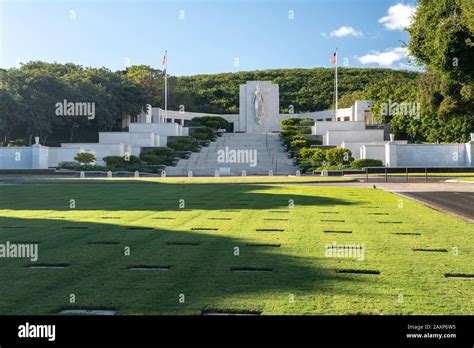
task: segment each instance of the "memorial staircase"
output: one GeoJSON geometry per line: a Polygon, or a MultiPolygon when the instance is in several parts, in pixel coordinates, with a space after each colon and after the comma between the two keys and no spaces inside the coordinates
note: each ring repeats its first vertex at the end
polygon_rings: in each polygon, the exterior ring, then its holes
{"type": "MultiPolygon", "coordinates": [[[[169,166],[165,168],[167,176],[188,176],[188,172],[192,171],[193,176],[214,176],[217,170],[221,176],[228,175],[242,175],[242,171],[245,171],[246,175],[269,175],[270,170],[275,175],[295,175],[298,168],[293,165],[293,159],[288,158],[287,153],[282,146],[278,134],[226,133],[219,137],[207,147],[203,147],[199,153],[192,153],[188,159],[180,159],[178,163],[175,167],[169,166]],[[222,160],[222,152],[232,153],[232,150],[237,151],[256,154],[255,167],[250,163],[232,163],[232,158],[228,156],[224,162],[222,160]],[[221,150],[221,156],[218,161],[219,150],[221,150]]],[[[255,157],[246,157],[247,159],[255,157]]]]}

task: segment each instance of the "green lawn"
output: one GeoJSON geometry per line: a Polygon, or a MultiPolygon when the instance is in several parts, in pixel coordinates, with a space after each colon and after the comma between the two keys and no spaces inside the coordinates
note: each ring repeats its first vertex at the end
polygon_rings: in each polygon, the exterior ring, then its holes
{"type": "Polygon", "coordinates": [[[311,175],[309,176],[251,176],[241,177],[237,176],[212,177],[169,177],[165,178],[157,177],[148,177],[144,176],[139,178],[124,178],[116,177],[104,179],[105,178],[96,178],[72,179],[68,178],[62,179],[50,179],[57,182],[62,180],[71,181],[83,180],[92,181],[98,181],[102,182],[105,180],[109,181],[111,180],[123,182],[147,182],[175,184],[187,183],[191,184],[242,184],[240,183],[251,184],[255,183],[260,184],[274,184],[297,183],[311,183],[334,182],[346,182],[355,181],[355,179],[348,177],[324,177],[311,175]]]}
{"type": "Polygon", "coordinates": [[[200,314],[202,310],[255,311],[270,314],[474,314],[474,279],[446,278],[445,273],[474,274],[474,225],[406,200],[378,189],[290,185],[220,185],[172,182],[118,181],[98,182],[58,181],[47,184],[0,185],[0,242],[39,242],[39,259],[36,264],[69,264],[65,269],[30,269],[31,260],[7,258],[0,259],[0,314],[54,314],[65,308],[107,308],[117,310],[119,314],[200,314]],[[334,242],[341,244],[365,244],[364,260],[325,257],[325,246],[334,242]],[[131,271],[128,266],[169,266],[167,271],[131,271]],[[381,274],[352,274],[335,272],[343,269],[374,270],[381,274]],[[231,268],[255,267],[273,270],[262,272],[231,272],[231,268]],[[416,249],[446,249],[447,252],[412,251],[416,249]],[[75,199],[76,209],[70,209],[70,199],[75,199]],[[328,229],[353,233],[327,233],[328,229]],[[124,255],[124,247],[130,247],[130,256],[124,255]],[[185,209],[178,209],[181,198],[185,203],[185,209]],[[75,305],[69,302],[71,293],[75,295],[75,305]],[[288,208],[288,200],[294,200],[294,208],[288,208]],[[179,303],[179,295],[184,294],[185,303],[179,303]],[[239,248],[240,256],[234,256],[235,247],[239,248]],[[399,235],[395,233],[421,233],[399,235]]]}

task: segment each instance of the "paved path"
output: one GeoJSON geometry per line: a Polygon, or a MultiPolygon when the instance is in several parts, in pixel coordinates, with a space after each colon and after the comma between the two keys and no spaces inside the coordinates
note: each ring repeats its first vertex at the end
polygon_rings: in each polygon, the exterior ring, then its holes
{"type": "Polygon", "coordinates": [[[415,200],[437,210],[460,217],[470,222],[474,223],[474,184],[466,183],[431,182],[409,183],[364,183],[357,182],[353,183],[328,183],[319,185],[338,186],[344,186],[366,188],[374,188],[381,189],[401,195],[409,199],[415,200]]]}

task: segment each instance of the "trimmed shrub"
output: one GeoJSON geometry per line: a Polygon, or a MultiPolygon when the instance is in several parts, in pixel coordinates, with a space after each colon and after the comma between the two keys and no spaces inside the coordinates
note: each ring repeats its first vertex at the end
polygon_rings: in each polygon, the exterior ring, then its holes
{"type": "Polygon", "coordinates": [[[123,157],[119,156],[107,156],[103,158],[103,161],[105,161],[107,166],[114,167],[116,167],[125,163],[125,159],[123,157]]]}
{"type": "Polygon", "coordinates": [[[297,140],[292,140],[290,143],[290,147],[293,149],[300,149],[306,146],[306,142],[305,140],[295,139],[297,140]]]}
{"type": "Polygon", "coordinates": [[[282,126],[282,130],[285,131],[295,132],[298,133],[299,128],[295,126],[291,125],[284,125],[286,126],[282,126]]]}
{"type": "Polygon", "coordinates": [[[179,151],[197,151],[198,147],[198,145],[195,139],[191,138],[181,138],[183,139],[178,139],[172,143],[168,145],[168,147],[174,150],[179,151]]]}
{"type": "Polygon", "coordinates": [[[83,152],[82,153],[78,153],[73,159],[82,164],[83,164],[87,165],[95,161],[96,159],[94,154],[93,153],[83,152]]]}
{"type": "Polygon", "coordinates": [[[314,124],[314,120],[307,118],[285,118],[280,121],[282,130],[285,132],[291,132],[294,134],[311,134],[311,128],[314,124]]]}
{"type": "Polygon", "coordinates": [[[125,161],[126,163],[131,164],[137,164],[141,162],[140,158],[136,156],[132,155],[131,154],[128,160],[129,161],[125,161]]]}
{"type": "Polygon", "coordinates": [[[352,154],[350,150],[345,148],[334,148],[326,150],[326,159],[330,166],[340,166],[344,164],[349,164],[353,159],[351,156],[352,154]]]}
{"type": "Polygon", "coordinates": [[[348,167],[347,166],[339,165],[335,165],[333,166],[328,166],[318,167],[317,170],[341,170],[348,169],[348,167]]]}
{"type": "Polygon", "coordinates": [[[327,150],[317,149],[312,149],[315,150],[312,154],[311,159],[315,165],[320,165],[324,163],[327,159],[327,150]]]}
{"type": "Polygon", "coordinates": [[[66,169],[70,169],[73,170],[80,165],[78,164],[80,163],[73,161],[63,161],[58,163],[58,168],[66,169]]]}
{"type": "Polygon", "coordinates": [[[299,155],[301,158],[306,159],[310,159],[317,150],[321,150],[319,149],[313,148],[315,149],[309,148],[304,148],[300,150],[299,155]]]}
{"type": "Polygon", "coordinates": [[[356,169],[361,169],[367,167],[379,167],[383,166],[383,164],[381,160],[371,159],[360,159],[352,162],[351,168],[356,169]]]}
{"type": "Polygon", "coordinates": [[[205,116],[201,117],[196,117],[192,119],[188,125],[190,127],[196,127],[205,126],[217,131],[219,129],[229,129],[230,125],[228,121],[221,117],[217,116],[205,116]]]}
{"type": "Polygon", "coordinates": [[[311,134],[311,128],[307,127],[302,127],[304,128],[299,128],[298,133],[301,134],[311,134]]]}
{"type": "Polygon", "coordinates": [[[126,160],[125,157],[119,156],[107,156],[102,159],[106,162],[107,167],[116,168],[124,168],[128,167],[133,166],[141,162],[139,157],[133,155],[129,156],[128,160],[126,160]]]}
{"type": "Polygon", "coordinates": [[[322,145],[322,141],[314,138],[307,138],[306,141],[307,141],[307,145],[310,147],[312,145],[322,145]]]}
{"type": "Polygon", "coordinates": [[[280,123],[283,129],[286,126],[295,126],[299,124],[300,120],[299,118],[293,118],[289,117],[291,118],[285,118],[280,121],[280,123]]]}
{"type": "Polygon", "coordinates": [[[147,154],[147,155],[142,156],[143,160],[149,164],[156,165],[161,163],[160,158],[156,155],[151,155],[147,154]]]}
{"type": "Polygon", "coordinates": [[[309,127],[314,126],[315,121],[312,119],[302,119],[299,125],[302,126],[307,126],[309,127]]]}
{"type": "Polygon", "coordinates": [[[174,152],[172,148],[164,147],[158,147],[160,148],[155,148],[145,154],[148,155],[165,156],[169,156],[173,154],[173,152],[174,152]]]}
{"type": "Polygon", "coordinates": [[[216,137],[213,130],[211,128],[207,127],[203,126],[205,127],[199,127],[194,130],[191,134],[191,138],[192,137],[199,140],[210,140],[212,141],[216,139],[216,137]]]}
{"type": "Polygon", "coordinates": [[[292,136],[297,135],[297,131],[293,131],[293,130],[291,131],[283,131],[281,132],[282,140],[285,141],[285,139],[286,139],[292,136]]]}

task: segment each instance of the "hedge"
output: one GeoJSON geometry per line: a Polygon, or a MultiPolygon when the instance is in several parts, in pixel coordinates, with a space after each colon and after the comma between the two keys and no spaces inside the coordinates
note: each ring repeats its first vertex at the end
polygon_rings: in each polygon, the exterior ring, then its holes
{"type": "Polygon", "coordinates": [[[383,166],[383,162],[381,160],[373,159],[360,159],[352,162],[352,166],[351,164],[352,169],[361,169],[367,167],[379,167],[383,166]]]}

